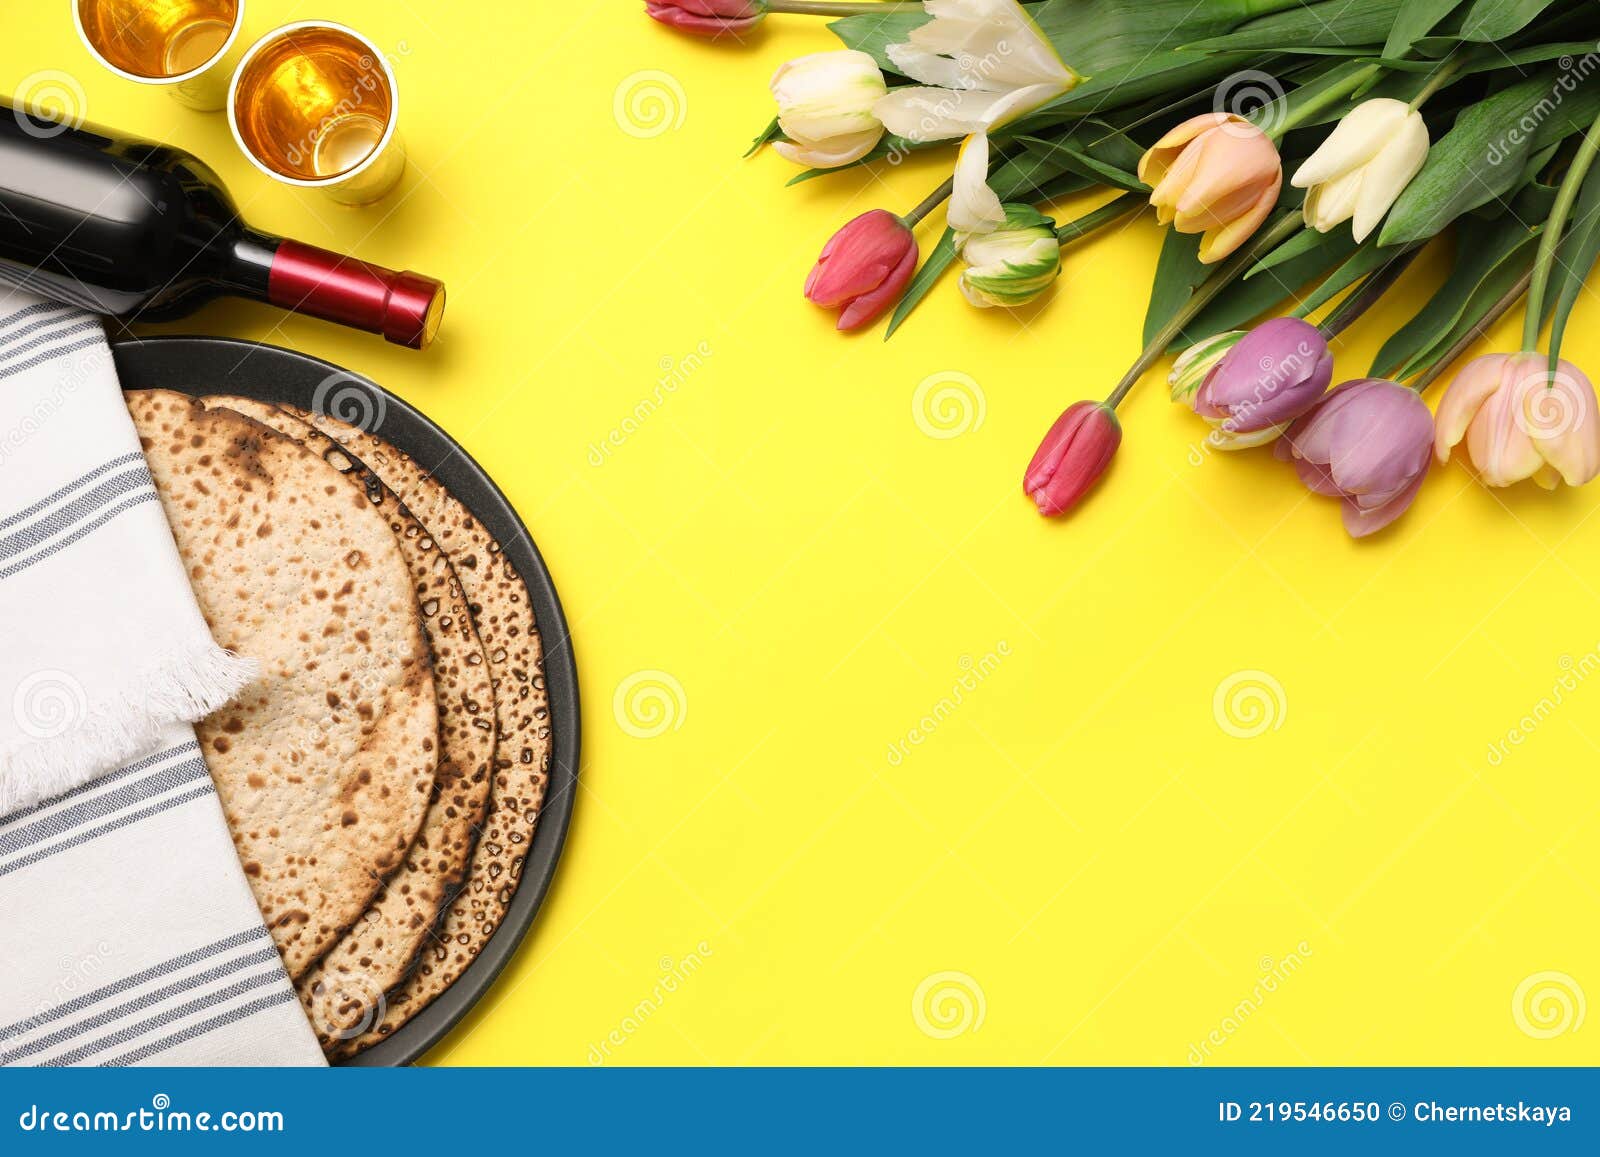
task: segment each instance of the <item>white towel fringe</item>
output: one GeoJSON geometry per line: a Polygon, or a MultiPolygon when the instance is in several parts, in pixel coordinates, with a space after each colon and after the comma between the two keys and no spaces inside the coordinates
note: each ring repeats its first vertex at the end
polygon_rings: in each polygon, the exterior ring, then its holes
{"type": "Polygon", "coordinates": [[[60,734],[16,745],[0,754],[0,817],[59,795],[155,750],[165,724],[196,722],[226,704],[259,675],[259,665],[255,659],[238,656],[207,640],[198,646],[163,656],[131,681],[131,685],[110,699],[88,705],[81,718],[60,734]]]}

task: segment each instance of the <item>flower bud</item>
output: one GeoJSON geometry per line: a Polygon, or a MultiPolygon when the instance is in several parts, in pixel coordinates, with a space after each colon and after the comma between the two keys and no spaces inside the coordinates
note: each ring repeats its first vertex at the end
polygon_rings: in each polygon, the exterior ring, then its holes
{"type": "Polygon", "coordinates": [[[1212,264],[1230,255],[1254,233],[1276,205],[1282,182],[1281,160],[1273,142],[1256,125],[1235,114],[1216,112],[1192,117],[1163,136],[1140,159],[1137,176],[1152,188],[1150,200],[1162,225],[1171,223],[1178,232],[1203,234],[1198,253],[1201,263],[1212,264]]]}
{"type": "Polygon", "coordinates": [[[789,161],[809,167],[830,168],[849,164],[870,153],[882,137],[885,129],[872,112],[875,102],[886,94],[885,80],[873,57],[862,51],[840,50],[813,54],[785,62],[775,73],[769,86],[778,104],[778,124],[788,139],[774,142],[774,148],[789,161]]]}
{"type": "Polygon", "coordinates": [[[1083,497],[1105,471],[1121,442],[1122,431],[1114,410],[1104,403],[1081,401],[1068,408],[1052,425],[1029,464],[1024,481],[1024,489],[1043,515],[1052,516],[1066,512],[1083,497]]]}
{"type": "Polygon", "coordinates": [[[1368,99],[1343,117],[1330,135],[1293,176],[1292,185],[1309,190],[1302,205],[1306,225],[1324,233],[1351,219],[1354,241],[1361,242],[1373,231],[1426,161],[1430,145],[1427,127],[1420,114],[1401,101],[1389,98],[1368,99]]]}
{"type": "Polygon", "coordinates": [[[856,329],[869,323],[898,301],[918,265],[918,247],[912,230],[898,216],[881,209],[862,214],[841,229],[828,241],[805,284],[805,296],[820,308],[841,310],[837,326],[840,331],[856,329]]]}
{"type": "Polygon", "coordinates": [[[763,0],[646,0],[647,15],[664,24],[695,35],[714,37],[727,33],[734,34],[750,29],[766,15],[766,6],[763,0]]]}
{"type": "Polygon", "coordinates": [[[1535,351],[1515,355],[1493,354],[1474,359],[1450,384],[1437,410],[1435,452],[1441,462],[1448,460],[1453,448],[1465,438],[1468,455],[1485,485],[1505,487],[1530,478],[1545,489],[1586,484],[1600,473],[1600,404],[1590,380],[1576,366],[1562,358],[1552,375],[1547,356],[1535,351]]]}
{"type": "Polygon", "coordinates": [[[1190,399],[1210,371],[1247,333],[1243,329],[1223,332],[1201,340],[1192,345],[1177,358],[1168,379],[1172,401],[1190,404],[1190,399]]]}
{"type": "Polygon", "coordinates": [[[1280,317],[1265,322],[1246,333],[1214,366],[1189,401],[1196,413],[1216,427],[1210,443],[1220,449],[1241,449],[1273,441],[1289,423],[1309,410],[1325,393],[1331,381],[1334,360],[1325,338],[1315,326],[1294,317],[1280,317]]]}
{"type": "Polygon", "coordinates": [[[1341,499],[1344,526],[1351,537],[1364,537],[1390,524],[1408,509],[1420,489],[1428,469],[1434,438],[1433,417],[1416,391],[1384,379],[1362,379],[1344,383],[1328,393],[1310,411],[1291,425],[1275,448],[1278,458],[1293,461],[1302,482],[1313,492],[1341,499]]]}
{"type": "Polygon", "coordinates": [[[1061,251],[1053,220],[1025,204],[1009,204],[1004,207],[1005,222],[992,233],[957,233],[955,243],[957,255],[969,265],[960,277],[960,290],[969,302],[978,308],[1022,306],[1042,295],[1057,278],[1061,268],[1061,251]]]}

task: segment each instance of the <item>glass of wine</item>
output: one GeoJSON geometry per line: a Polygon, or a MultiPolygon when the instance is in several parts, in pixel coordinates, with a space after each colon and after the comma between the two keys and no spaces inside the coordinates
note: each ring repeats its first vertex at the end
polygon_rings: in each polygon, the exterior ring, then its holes
{"type": "Polygon", "coordinates": [[[397,132],[398,92],[393,72],[383,53],[369,40],[346,26],[324,21],[306,21],[285,26],[266,35],[246,51],[232,79],[227,106],[230,125],[237,143],[257,168],[283,183],[322,190],[334,200],[351,206],[375,202],[395,187],[404,171],[405,153],[397,132]]]}
{"type": "Polygon", "coordinates": [[[201,111],[217,111],[226,105],[229,79],[239,54],[236,50],[243,21],[244,0],[74,0],[72,7],[77,31],[91,54],[108,69],[135,82],[166,86],[178,102],[201,111]]]}

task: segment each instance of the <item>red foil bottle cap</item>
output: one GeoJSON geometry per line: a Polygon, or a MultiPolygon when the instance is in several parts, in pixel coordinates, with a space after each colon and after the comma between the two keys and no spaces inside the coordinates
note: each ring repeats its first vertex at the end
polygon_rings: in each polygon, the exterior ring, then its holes
{"type": "Polygon", "coordinates": [[[385,336],[388,341],[415,349],[427,348],[438,332],[445,306],[445,287],[441,281],[410,271],[398,272],[288,239],[279,244],[269,273],[268,296],[273,305],[385,336]]]}

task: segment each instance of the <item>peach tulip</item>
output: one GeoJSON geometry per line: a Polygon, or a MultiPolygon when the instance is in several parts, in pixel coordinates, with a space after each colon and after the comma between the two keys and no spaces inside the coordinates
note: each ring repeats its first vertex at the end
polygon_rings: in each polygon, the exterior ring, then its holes
{"type": "Polygon", "coordinates": [[[1452,382],[1439,405],[1436,420],[1435,454],[1441,462],[1448,460],[1453,448],[1465,438],[1468,455],[1485,484],[1502,488],[1529,478],[1548,490],[1565,481],[1570,487],[1584,484],[1600,474],[1600,410],[1593,385],[1577,367],[1562,359],[1552,376],[1547,355],[1536,352],[1484,355],[1469,363],[1452,382]]]}
{"type": "Polygon", "coordinates": [[[1203,234],[1198,256],[1203,263],[1215,263],[1235,251],[1263,222],[1277,202],[1282,182],[1281,160],[1273,141],[1250,121],[1230,113],[1216,112],[1195,116],[1172,129],[1144,154],[1138,165],[1138,177],[1152,188],[1150,201],[1161,224],[1171,223],[1179,232],[1203,234]]]}

